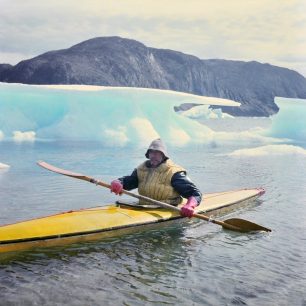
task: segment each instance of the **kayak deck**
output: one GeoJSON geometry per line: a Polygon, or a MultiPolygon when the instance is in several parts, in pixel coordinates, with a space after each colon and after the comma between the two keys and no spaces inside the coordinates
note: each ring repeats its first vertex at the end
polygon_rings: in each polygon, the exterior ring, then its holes
{"type": "MultiPolygon", "coordinates": [[[[102,206],[65,212],[49,216],[2,226],[0,226],[0,252],[6,252],[30,249],[37,247],[42,247],[62,245],[85,241],[88,241],[130,233],[135,231],[142,227],[147,227],[165,222],[174,221],[179,219],[183,219],[178,212],[169,211],[159,208],[143,208],[112,204],[113,205],[102,206]]],[[[225,192],[205,194],[201,203],[196,209],[196,213],[204,213],[208,216],[212,214],[227,213],[248,200],[253,200],[265,192],[261,189],[244,189],[225,192]]]]}

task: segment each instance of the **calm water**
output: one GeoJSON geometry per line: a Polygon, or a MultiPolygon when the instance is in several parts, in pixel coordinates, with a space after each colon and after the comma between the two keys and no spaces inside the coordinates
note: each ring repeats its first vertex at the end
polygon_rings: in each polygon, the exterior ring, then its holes
{"type": "MultiPolygon", "coordinates": [[[[306,207],[306,157],[298,154],[287,154],[234,158],[218,154],[232,151],[235,147],[199,146],[191,148],[168,148],[173,160],[187,168],[190,175],[204,193],[251,187],[265,187],[266,193],[254,207],[241,210],[231,214],[272,228],[274,232],[249,235],[224,231],[219,226],[192,220],[181,226],[140,233],[99,242],[0,256],[0,305],[120,305],[306,305],[306,207]]],[[[130,172],[143,160],[143,151],[138,149],[118,149],[106,148],[99,142],[50,142],[18,143],[2,141],[0,145],[0,162],[11,165],[8,171],[0,171],[0,224],[8,223],[67,210],[106,204],[117,199],[109,191],[84,182],[51,173],[36,166],[36,160],[44,160],[60,167],[100,178],[107,181],[130,172]]]]}

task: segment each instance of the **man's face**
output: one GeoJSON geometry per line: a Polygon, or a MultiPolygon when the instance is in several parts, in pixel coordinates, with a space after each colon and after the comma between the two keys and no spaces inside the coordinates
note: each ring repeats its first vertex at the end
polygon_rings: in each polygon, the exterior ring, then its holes
{"type": "Polygon", "coordinates": [[[162,152],[154,150],[149,150],[149,157],[151,165],[153,168],[158,166],[164,159],[164,154],[162,152]]]}

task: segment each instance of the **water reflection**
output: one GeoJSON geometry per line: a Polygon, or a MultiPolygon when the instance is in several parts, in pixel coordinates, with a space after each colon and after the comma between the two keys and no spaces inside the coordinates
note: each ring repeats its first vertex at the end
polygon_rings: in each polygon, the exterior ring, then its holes
{"type": "MultiPolygon", "coordinates": [[[[219,226],[195,220],[182,225],[89,243],[12,254],[0,255],[0,288],[1,304],[14,305],[72,304],[77,305],[159,305],[168,303],[174,305],[229,305],[233,303],[243,303],[251,305],[272,305],[280,301],[287,305],[304,305],[306,300],[304,289],[306,284],[305,245],[305,194],[306,178],[305,159],[299,155],[275,158],[264,157],[258,158],[234,159],[218,156],[219,151],[212,148],[199,147],[197,151],[176,150],[174,155],[177,162],[184,165],[204,192],[215,192],[232,189],[264,186],[267,192],[260,200],[220,219],[238,217],[272,228],[272,233],[249,235],[225,231],[219,226]]],[[[113,202],[117,199],[106,190],[88,184],[46,173],[34,165],[39,158],[60,165],[66,168],[102,178],[106,181],[130,171],[144,157],[137,151],[115,152],[102,148],[100,144],[75,144],[68,155],[69,144],[63,147],[55,143],[46,144],[38,143],[33,146],[18,146],[1,142],[1,161],[11,165],[11,169],[0,177],[0,192],[1,224],[42,216],[55,212],[94,206],[113,202]]]]}
{"type": "MultiPolygon", "coordinates": [[[[30,293],[36,302],[41,301],[39,297],[34,297],[43,290],[45,299],[54,298],[47,288],[53,288],[59,292],[58,283],[64,281],[62,286],[70,292],[74,292],[74,282],[78,285],[85,284],[92,289],[86,294],[92,295],[93,288],[104,296],[105,288],[112,288],[112,293],[115,287],[127,298],[133,300],[137,299],[145,302],[152,300],[166,301],[170,299],[176,300],[176,284],[173,279],[184,279],[191,262],[190,256],[192,251],[185,233],[189,226],[176,225],[160,230],[152,230],[99,242],[78,244],[65,247],[61,247],[24,252],[1,256],[1,262],[0,267],[1,271],[0,282],[2,286],[4,296],[11,296],[18,293],[26,299],[30,293]],[[26,283],[30,283],[39,278],[40,285],[32,286],[26,291],[20,290],[26,283]],[[159,286],[168,288],[168,290],[158,288],[159,286]]],[[[63,295],[59,300],[63,301],[63,295]]]]}

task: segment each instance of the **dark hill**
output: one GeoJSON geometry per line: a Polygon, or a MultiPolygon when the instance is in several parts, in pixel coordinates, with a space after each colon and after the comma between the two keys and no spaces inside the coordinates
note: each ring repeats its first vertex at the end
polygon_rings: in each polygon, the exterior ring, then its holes
{"type": "Polygon", "coordinates": [[[228,112],[235,115],[250,116],[268,116],[278,111],[274,100],[275,96],[295,98],[306,98],[306,79],[298,73],[288,69],[261,63],[223,60],[202,60],[194,56],[185,54],[177,51],[149,48],[137,41],[118,37],[103,37],[88,40],[63,50],[51,51],[28,60],[23,61],[14,66],[6,65],[0,65],[0,81],[30,84],[79,84],[113,86],[126,86],[168,89],[202,95],[228,98],[242,103],[241,108],[225,108],[228,112]]]}

